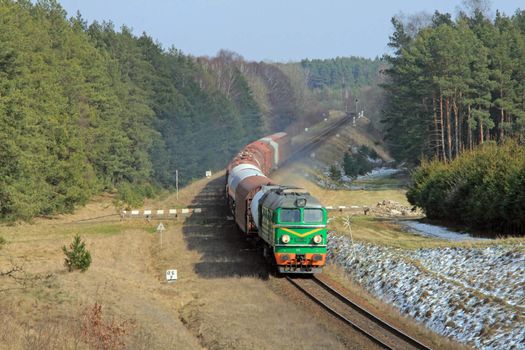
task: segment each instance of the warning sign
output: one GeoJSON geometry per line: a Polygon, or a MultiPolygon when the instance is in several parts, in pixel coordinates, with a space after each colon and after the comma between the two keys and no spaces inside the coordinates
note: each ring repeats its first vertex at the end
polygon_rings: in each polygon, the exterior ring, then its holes
{"type": "Polygon", "coordinates": [[[177,270],[175,269],[169,269],[171,270],[166,270],[166,279],[168,282],[177,280],[177,270]]]}

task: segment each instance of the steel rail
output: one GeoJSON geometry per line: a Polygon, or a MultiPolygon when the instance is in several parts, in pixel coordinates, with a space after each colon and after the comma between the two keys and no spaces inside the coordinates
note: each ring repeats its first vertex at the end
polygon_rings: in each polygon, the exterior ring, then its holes
{"type": "Polygon", "coordinates": [[[423,344],[385,321],[366,310],[349,299],[324,282],[313,276],[312,279],[319,285],[341,301],[366,317],[372,320],[377,324],[383,328],[387,329],[391,333],[415,347],[419,349],[426,350],[430,350],[431,348],[423,344]]]}
{"type": "Polygon", "coordinates": [[[343,117],[326,128],[317,135],[314,136],[308,140],[302,145],[297,148],[288,158],[289,159],[313,147],[320,142],[323,141],[323,138],[332,133],[336,129],[350,121],[350,117],[343,117]]]}
{"type": "Polygon", "coordinates": [[[331,314],[341,320],[345,323],[358,331],[364,335],[372,341],[378,345],[386,349],[393,350],[393,348],[383,342],[344,316],[317,298],[312,294],[302,287],[296,282],[288,276],[284,276],[289,282],[303,293],[313,301],[322,307],[326,310],[331,314]]]}

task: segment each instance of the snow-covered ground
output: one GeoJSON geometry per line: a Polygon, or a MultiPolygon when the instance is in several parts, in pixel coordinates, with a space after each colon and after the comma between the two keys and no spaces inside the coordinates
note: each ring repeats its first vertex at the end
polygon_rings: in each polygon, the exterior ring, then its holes
{"type": "Polygon", "coordinates": [[[399,223],[409,229],[409,232],[415,233],[420,235],[443,239],[453,241],[476,240],[483,240],[483,238],[478,238],[470,236],[468,233],[459,233],[448,229],[444,227],[430,224],[422,223],[417,221],[409,220],[411,221],[400,221],[399,223]]]}
{"type": "Polygon", "coordinates": [[[375,168],[373,169],[369,172],[364,175],[359,175],[356,180],[368,180],[372,179],[385,178],[400,172],[404,170],[402,169],[390,168],[386,167],[383,167],[379,168],[375,168]]]}
{"type": "Polygon", "coordinates": [[[372,180],[390,177],[391,176],[404,170],[398,169],[385,167],[381,167],[379,168],[375,168],[366,174],[357,176],[356,179],[354,179],[345,175],[341,176],[341,181],[346,182],[351,182],[355,180],[372,180]]]}
{"type": "Polygon", "coordinates": [[[486,248],[439,248],[412,250],[406,250],[361,243],[352,243],[347,236],[331,233],[329,241],[329,257],[331,261],[344,267],[354,279],[374,294],[397,307],[404,313],[411,316],[436,332],[481,349],[525,349],[525,255],[522,247],[493,246],[486,248]]]}

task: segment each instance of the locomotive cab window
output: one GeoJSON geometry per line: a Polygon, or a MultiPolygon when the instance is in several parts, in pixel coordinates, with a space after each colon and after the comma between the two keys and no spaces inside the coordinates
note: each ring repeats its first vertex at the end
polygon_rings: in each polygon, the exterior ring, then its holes
{"type": "Polygon", "coordinates": [[[320,209],[304,209],[304,222],[309,223],[318,223],[323,221],[323,211],[320,209]]]}
{"type": "Polygon", "coordinates": [[[301,221],[301,217],[300,210],[298,209],[281,209],[280,212],[280,221],[283,222],[299,222],[301,221]]]}

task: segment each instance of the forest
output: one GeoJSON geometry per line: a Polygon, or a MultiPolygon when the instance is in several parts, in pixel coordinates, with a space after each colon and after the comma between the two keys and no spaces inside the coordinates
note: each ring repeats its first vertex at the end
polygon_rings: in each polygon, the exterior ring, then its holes
{"type": "Polygon", "coordinates": [[[388,44],[394,52],[384,58],[390,64],[386,71],[387,79],[383,85],[386,95],[383,119],[387,144],[397,159],[404,160],[416,164],[422,156],[450,161],[456,158],[464,151],[491,140],[501,142],[511,137],[523,141],[525,126],[525,11],[518,11],[510,17],[497,11],[493,21],[477,8],[470,16],[462,12],[454,21],[451,15],[437,12],[424,24],[415,29],[397,18],[393,18],[394,31],[388,44]]]}
{"type": "MultiPolygon", "coordinates": [[[[173,47],[166,49],[147,34],[136,36],[127,26],[116,30],[111,23],[87,23],[80,14],[70,19],[57,1],[1,0],[0,9],[0,220],[28,220],[35,216],[42,216],[71,211],[96,194],[103,192],[114,193],[118,205],[140,205],[145,197],[155,195],[160,189],[172,189],[175,184],[175,170],[179,171],[181,186],[203,175],[206,170],[220,170],[243,145],[271,132],[284,130],[295,131],[301,124],[321,119],[329,109],[341,107],[340,87],[312,87],[306,70],[301,63],[284,64],[246,61],[236,53],[221,50],[215,57],[195,57],[185,54],[173,47]],[[329,95],[337,98],[324,99],[329,95]]],[[[351,59],[337,63],[346,72],[352,72],[354,93],[358,92],[361,84],[368,84],[378,72],[377,62],[363,59],[351,59]],[[358,60],[359,70],[352,68],[358,60]]],[[[331,69],[314,68],[324,71],[315,75],[324,82],[333,79],[331,69]]],[[[331,66],[331,62],[315,62],[315,67],[331,66]]]]}
{"type": "Polygon", "coordinates": [[[462,13],[453,21],[450,14],[435,13],[427,24],[415,29],[395,18],[391,21],[395,29],[389,45],[396,51],[385,59],[390,64],[386,72],[387,78],[384,84],[386,98],[383,119],[386,143],[398,160],[421,165],[413,171],[413,182],[407,194],[409,202],[424,209],[428,218],[484,231],[491,234],[525,234],[523,189],[525,184],[525,11],[518,11],[510,17],[498,12],[492,21],[477,8],[470,16],[462,13]]]}

